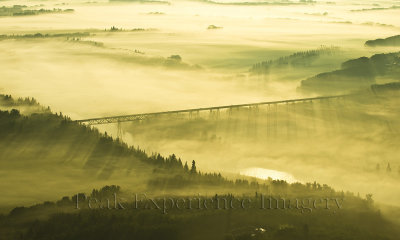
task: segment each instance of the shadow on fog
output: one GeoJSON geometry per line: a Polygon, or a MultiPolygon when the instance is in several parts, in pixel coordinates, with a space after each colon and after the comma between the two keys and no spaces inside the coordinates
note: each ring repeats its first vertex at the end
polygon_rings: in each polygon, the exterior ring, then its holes
{"type": "MultiPolygon", "coordinates": [[[[233,109],[226,111],[202,113],[196,116],[176,115],[165,118],[150,119],[139,122],[123,123],[124,137],[130,143],[144,147],[149,152],[174,153],[185,159],[195,159],[201,168],[207,170],[219,169],[228,173],[238,173],[248,168],[272,169],[290,174],[300,181],[320,181],[336,187],[362,193],[374,193],[378,200],[397,203],[393,191],[399,188],[396,183],[400,177],[400,163],[398,157],[399,151],[395,144],[399,136],[399,112],[395,110],[398,101],[396,97],[398,93],[384,97],[369,92],[359,96],[332,100],[323,100],[292,104],[285,104],[233,109]],[[390,164],[390,171],[386,169],[390,164]],[[378,170],[377,165],[382,166],[378,170]]],[[[264,174],[255,171],[249,175],[263,178],[264,174]]],[[[281,175],[277,177],[287,178],[281,175]]]]}

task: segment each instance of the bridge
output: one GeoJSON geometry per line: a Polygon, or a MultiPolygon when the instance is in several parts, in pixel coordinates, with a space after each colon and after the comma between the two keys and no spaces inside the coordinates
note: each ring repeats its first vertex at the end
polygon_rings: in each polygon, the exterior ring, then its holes
{"type": "Polygon", "coordinates": [[[308,98],[291,99],[287,100],[271,101],[252,103],[232,105],[217,106],[211,107],[198,108],[179,110],[158,112],[146,113],[126,115],[114,116],[95,118],[76,120],[76,122],[88,125],[109,124],[114,123],[118,123],[132,121],[139,121],[151,118],[170,115],[184,113],[188,113],[191,117],[193,113],[198,114],[201,112],[208,111],[211,113],[214,111],[235,109],[244,108],[249,108],[268,105],[273,105],[294,103],[309,102],[321,100],[325,100],[343,98],[351,95],[335,95],[333,96],[323,96],[308,98]]]}

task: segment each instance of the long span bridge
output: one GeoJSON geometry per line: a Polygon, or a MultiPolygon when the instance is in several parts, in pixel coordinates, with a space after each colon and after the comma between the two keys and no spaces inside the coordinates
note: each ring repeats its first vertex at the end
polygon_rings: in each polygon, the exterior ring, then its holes
{"type": "Polygon", "coordinates": [[[114,116],[95,118],[76,120],[77,122],[89,125],[107,124],[134,121],[138,121],[156,117],[182,113],[188,113],[190,114],[194,113],[198,114],[200,112],[209,111],[209,112],[229,109],[248,108],[261,106],[266,105],[273,105],[294,103],[309,102],[320,100],[336,99],[351,96],[349,95],[335,95],[333,96],[323,96],[308,98],[291,99],[287,100],[271,101],[252,103],[219,106],[198,108],[179,110],[158,112],[146,113],[126,115],[114,116]]]}

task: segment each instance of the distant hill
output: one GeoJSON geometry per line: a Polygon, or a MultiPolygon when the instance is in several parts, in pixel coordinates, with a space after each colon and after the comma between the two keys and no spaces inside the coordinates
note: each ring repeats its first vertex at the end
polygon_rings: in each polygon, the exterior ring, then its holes
{"type": "Polygon", "coordinates": [[[376,54],[369,58],[367,57],[363,57],[346,61],[347,62],[342,63],[341,69],[330,72],[321,73],[317,75],[301,81],[301,86],[298,88],[302,91],[311,92],[322,94],[331,94],[347,92],[369,87],[373,84],[375,84],[376,77],[380,76],[384,76],[392,79],[393,81],[400,80],[400,53],[390,53],[386,54],[376,54]]]}
{"type": "Polygon", "coordinates": [[[49,9],[42,9],[44,8],[36,9],[32,9],[32,8],[25,5],[14,5],[9,7],[5,6],[0,7],[0,17],[13,16],[29,16],[42,14],[57,13],[67,13],[74,12],[74,9],[55,9],[57,8],[49,9]]]}
{"type": "Polygon", "coordinates": [[[370,40],[369,40],[365,42],[365,46],[371,47],[386,46],[400,46],[400,35],[395,35],[397,36],[392,36],[384,39],[378,38],[380,39],[370,40]]]}

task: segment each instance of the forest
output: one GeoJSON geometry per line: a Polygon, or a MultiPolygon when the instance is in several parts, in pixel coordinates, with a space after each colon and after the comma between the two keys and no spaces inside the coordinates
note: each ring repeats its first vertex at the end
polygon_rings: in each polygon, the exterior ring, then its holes
{"type": "MultiPolygon", "coordinates": [[[[266,193],[261,189],[251,196],[239,196],[252,203],[245,208],[216,208],[210,207],[178,208],[168,204],[168,212],[159,211],[156,207],[157,200],[150,206],[142,208],[133,207],[138,203],[119,199],[120,203],[115,208],[113,202],[110,207],[92,209],[83,204],[88,199],[113,199],[115,194],[123,195],[125,191],[118,186],[105,186],[100,189],[93,189],[92,193],[87,196],[82,193],[70,197],[66,196],[55,202],[46,202],[29,207],[20,207],[13,209],[8,215],[0,217],[2,237],[16,239],[121,239],[157,239],[161,238],[172,239],[284,239],[397,239],[390,237],[397,235],[399,230],[393,225],[385,220],[374,206],[371,196],[362,199],[351,194],[337,193],[328,187],[321,188],[319,184],[314,183],[306,186],[295,184],[287,187],[302,193],[296,197],[306,196],[308,200],[324,196],[328,192],[332,198],[336,196],[342,200],[340,207],[335,208],[333,203],[329,206],[319,207],[309,201],[302,205],[311,211],[303,211],[293,206],[287,205],[289,196],[281,190],[279,195],[269,195],[265,208],[262,204],[263,198],[261,194],[266,193]],[[78,197],[80,202],[79,209],[75,209],[78,197]],[[204,232],[204,226],[209,230],[204,232]]],[[[216,195],[211,198],[215,203],[219,199],[234,199],[239,197],[233,194],[223,195],[216,195]]],[[[199,195],[194,197],[201,200],[199,195]]]]}
{"type": "Polygon", "coordinates": [[[400,46],[400,35],[395,35],[397,36],[393,36],[383,39],[381,39],[369,40],[365,42],[365,45],[369,47],[389,46],[400,46]]]}
{"type": "Polygon", "coordinates": [[[69,13],[74,12],[74,9],[58,9],[60,8],[46,9],[41,8],[39,9],[30,9],[25,5],[15,5],[11,7],[7,7],[5,6],[0,7],[0,15],[1,17],[8,16],[25,16],[42,14],[57,13],[69,13]]]}
{"type": "Polygon", "coordinates": [[[340,48],[332,46],[331,47],[321,46],[319,49],[302,52],[296,52],[291,55],[279,58],[274,60],[264,61],[260,63],[254,64],[250,71],[250,72],[260,74],[264,73],[269,72],[271,68],[284,67],[290,66],[296,68],[296,67],[300,68],[302,67],[311,65],[315,60],[316,62],[321,55],[332,55],[340,51],[340,48]]]}

